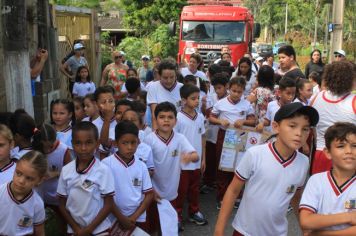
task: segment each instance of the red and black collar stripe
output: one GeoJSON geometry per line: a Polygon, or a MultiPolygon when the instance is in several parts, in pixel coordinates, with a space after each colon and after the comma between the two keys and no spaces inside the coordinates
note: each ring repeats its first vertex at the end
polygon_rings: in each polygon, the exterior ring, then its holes
{"type": "Polygon", "coordinates": [[[93,166],[95,162],[96,161],[94,157],[93,157],[91,161],[89,163],[87,167],[83,170],[79,170],[78,167],[79,163],[78,162],[78,157],[76,160],[76,170],[78,174],[85,174],[89,172],[89,171],[93,166]]]}
{"type": "Polygon", "coordinates": [[[196,120],[196,119],[198,115],[199,114],[195,111],[194,110],[195,114],[196,115],[192,116],[186,112],[182,109],[181,112],[183,114],[188,117],[188,118],[192,120],[196,120]]]}
{"type": "Polygon", "coordinates": [[[33,194],[33,190],[30,191],[23,199],[19,200],[17,200],[11,190],[11,187],[10,187],[12,183],[12,180],[11,182],[7,184],[7,190],[10,197],[15,203],[19,205],[19,204],[23,204],[24,203],[31,198],[33,194]]]}
{"type": "Polygon", "coordinates": [[[333,175],[332,170],[330,171],[328,171],[327,174],[328,179],[331,186],[336,195],[338,196],[344,192],[349,186],[351,186],[356,179],[356,174],[355,174],[348,180],[340,186],[339,187],[333,175]]]}
{"type": "Polygon", "coordinates": [[[72,127],[70,124],[69,126],[63,129],[64,130],[57,131],[60,132],[66,132],[72,129],[72,127]]]}
{"type": "Polygon", "coordinates": [[[133,156],[132,159],[127,163],[117,154],[119,153],[115,153],[114,155],[119,162],[127,168],[128,167],[134,164],[135,160],[135,159],[133,156]]]}
{"type": "Polygon", "coordinates": [[[285,159],[279,154],[275,147],[275,143],[269,143],[268,145],[271,152],[276,159],[283,167],[287,167],[289,165],[295,160],[297,152],[295,151],[289,158],[285,159]]]}
{"type": "Polygon", "coordinates": [[[156,130],[155,133],[158,138],[164,143],[168,146],[170,142],[173,138],[174,134],[174,131],[172,131],[169,137],[167,138],[169,139],[166,139],[163,137],[159,135],[158,130],[156,130]]]}
{"type": "Polygon", "coordinates": [[[345,99],[346,98],[351,94],[349,93],[348,93],[336,100],[331,100],[327,98],[326,97],[325,95],[326,91],[324,91],[323,90],[322,95],[323,100],[324,100],[329,103],[338,103],[345,99]]]}
{"type": "Polygon", "coordinates": [[[13,159],[10,159],[10,162],[5,165],[1,168],[0,167],[0,172],[4,172],[13,166],[15,163],[13,159]]]}
{"type": "Polygon", "coordinates": [[[172,92],[176,86],[177,85],[177,81],[175,81],[175,82],[171,88],[167,88],[161,83],[163,82],[160,82],[162,87],[170,92],[172,92]]]}

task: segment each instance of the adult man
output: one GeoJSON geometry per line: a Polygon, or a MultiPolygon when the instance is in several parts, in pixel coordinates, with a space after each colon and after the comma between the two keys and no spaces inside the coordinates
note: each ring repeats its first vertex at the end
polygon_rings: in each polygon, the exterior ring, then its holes
{"type": "Polygon", "coordinates": [[[339,50],[334,51],[335,62],[336,61],[341,61],[346,60],[346,54],[344,50],[341,49],[339,50]]]}

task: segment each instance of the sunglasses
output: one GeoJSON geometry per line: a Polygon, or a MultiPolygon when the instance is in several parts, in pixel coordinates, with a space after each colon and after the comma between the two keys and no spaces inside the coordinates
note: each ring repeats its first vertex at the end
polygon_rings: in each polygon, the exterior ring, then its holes
{"type": "Polygon", "coordinates": [[[122,55],[118,55],[120,56],[115,56],[114,59],[116,60],[122,58],[122,55]]]}
{"type": "Polygon", "coordinates": [[[334,56],[335,58],[340,57],[340,58],[344,56],[340,54],[335,54],[334,56]]]}

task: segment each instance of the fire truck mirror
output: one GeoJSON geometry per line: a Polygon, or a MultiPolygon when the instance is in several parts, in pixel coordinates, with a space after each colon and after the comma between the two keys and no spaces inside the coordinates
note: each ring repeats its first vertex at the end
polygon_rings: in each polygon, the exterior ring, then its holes
{"type": "Polygon", "coordinates": [[[173,22],[173,21],[169,23],[168,28],[169,35],[173,37],[174,35],[175,37],[176,31],[176,22],[173,22]]]}
{"type": "Polygon", "coordinates": [[[254,27],[253,32],[254,38],[258,38],[260,35],[261,30],[261,26],[260,23],[254,23],[254,27]]]}

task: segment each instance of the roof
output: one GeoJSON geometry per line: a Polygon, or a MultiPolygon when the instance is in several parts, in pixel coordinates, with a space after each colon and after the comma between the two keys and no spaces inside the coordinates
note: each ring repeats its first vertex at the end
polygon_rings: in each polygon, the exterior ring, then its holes
{"type": "Polygon", "coordinates": [[[122,32],[133,31],[133,29],[126,29],[123,24],[122,19],[118,17],[114,17],[103,16],[99,17],[98,18],[98,24],[101,28],[102,31],[118,32],[122,32]]]}

